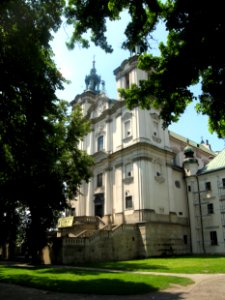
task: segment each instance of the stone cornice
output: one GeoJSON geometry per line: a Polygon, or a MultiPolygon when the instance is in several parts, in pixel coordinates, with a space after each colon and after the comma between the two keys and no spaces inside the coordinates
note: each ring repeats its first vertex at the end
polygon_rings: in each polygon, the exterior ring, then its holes
{"type": "Polygon", "coordinates": [[[169,166],[168,162],[168,158],[172,159],[174,155],[174,153],[170,151],[160,148],[154,145],[142,142],[140,142],[121,149],[113,153],[105,153],[105,157],[104,155],[99,155],[95,154],[94,157],[98,156],[99,159],[96,159],[96,163],[101,163],[105,161],[109,161],[111,162],[119,159],[121,161],[117,163],[116,162],[115,167],[118,167],[125,162],[123,162],[124,156],[130,155],[130,160],[134,162],[140,160],[153,161],[155,158],[158,159],[157,157],[160,153],[166,160],[166,164],[169,166]]]}

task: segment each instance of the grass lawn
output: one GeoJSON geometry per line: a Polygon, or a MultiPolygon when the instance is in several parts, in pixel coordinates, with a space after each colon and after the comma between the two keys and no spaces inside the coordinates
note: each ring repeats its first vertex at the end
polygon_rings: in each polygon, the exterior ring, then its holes
{"type": "Polygon", "coordinates": [[[11,283],[59,292],[95,294],[116,294],[120,295],[133,294],[142,294],[167,288],[172,284],[186,285],[192,283],[190,279],[173,276],[159,276],[124,273],[101,272],[82,270],[78,270],[71,268],[56,267],[58,268],[51,267],[47,268],[43,267],[38,268],[34,267],[16,267],[0,265],[0,282],[4,282],[11,283]]]}
{"type": "Polygon", "coordinates": [[[185,257],[163,258],[153,258],[136,260],[124,261],[113,262],[97,263],[89,265],[89,267],[96,266],[94,267],[103,268],[114,269],[128,271],[140,271],[159,272],[178,273],[195,274],[200,273],[204,274],[217,273],[225,273],[225,256],[204,256],[200,257],[194,256],[189,257],[185,257]]]}

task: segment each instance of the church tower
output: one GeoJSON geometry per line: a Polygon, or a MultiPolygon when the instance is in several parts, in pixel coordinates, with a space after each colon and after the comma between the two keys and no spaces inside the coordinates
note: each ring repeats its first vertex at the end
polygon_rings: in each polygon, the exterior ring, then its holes
{"type": "Polygon", "coordinates": [[[190,146],[186,146],[184,149],[184,153],[185,157],[183,163],[184,173],[185,171],[185,176],[189,177],[190,176],[195,176],[198,170],[198,161],[194,156],[194,152],[192,147],[190,146]]]}
{"type": "Polygon", "coordinates": [[[91,91],[97,94],[100,93],[100,88],[99,88],[101,81],[101,77],[98,75],[97,74],[95,66],[95,60],[93,60],[93,66],[91,70],[90,69],[90,74],[85,76],[86,91],[91,91]]]}

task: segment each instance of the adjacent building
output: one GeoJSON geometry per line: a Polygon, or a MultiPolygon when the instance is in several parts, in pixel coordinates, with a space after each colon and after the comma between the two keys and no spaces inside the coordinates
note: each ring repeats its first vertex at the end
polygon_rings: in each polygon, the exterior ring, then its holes
{"type": "Polygon", "coordinates": [[[190,221],[192,244],[192,253],[225,253],[225,149],[217,155],[217,156],[201,169],[198,168],[198,162],[194,157],[194,153],[192,148],[186,146],[185,151],[186,157],[184,161],[185,180],[186,180],[188,199],[190,210],[189,217],[190,215],[190,221]]]}

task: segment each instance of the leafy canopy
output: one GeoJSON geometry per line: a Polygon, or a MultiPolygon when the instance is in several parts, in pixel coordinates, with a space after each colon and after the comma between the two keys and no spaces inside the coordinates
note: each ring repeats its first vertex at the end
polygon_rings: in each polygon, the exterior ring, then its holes
{"type": "Polygon", "coordinates": [[[0,245],[11,240],[15,240],[16,231],[21,213],[26,211],[27,232],[33,254],[37,253],[45,243],[46,230],[54,225],[55,219],[60,211],[66,206],[66,198],[72,197],[83,180],[87,181],[91,174],[92,159],[85,153],[78,149],[78,144],[80,140],[89,130],[88,122],[83,118],[80,109],[75,110],[70,114],[66,103],[58,100],[55,94],[57,89],[62,89],[63,78],[57,69],[53,60],[53,53],[49,43],[52,38],[52,33],[58,29],[61,23],[61,18],[65,2],[61,0],[56,1],[50,0],[1,0],[0,5],[0,154],[0,227],[6,230],[0,233],[0,245]]]}
{"type": "Polygon", "coordinates": [[[126,100],[129,107],[131,108],[137,105],[146,108],[153,106],[160,109],[165,127],[177,120],[190,102],[196,100],[189,88],[192,85],[201,82],[202,86],[202,93],[196,106],[198,112],[208,115],[210,130],[217,132],[219,137],[225,137],[225,109],[224,102],[225,92],[224,88],[225,72],[225,58],[224,54],[225,46],[223,39],[225,32],[225,23],[222,1],[216,3],[200,0],[168,0],[164,1],[156,0],[101,0],[95,1],[69,0],[66,13],[69,23],[74,25],[74,31],[71,41],[71,46],[80,41],[83,46],[88,46],[88,42],[85,38],[86,30],[91,29],[91,40],[108,52],[112,52],[112,48],[108,43],[106,36],[106,20],[114,21],[120,18],[120,12],[126,9],[132,18],[125,31],[126,39],[122,46],[131,50],[139,43],[149,47],[150,53],[141,55],[139,59],[139,67],[149,72],[150,76],[149,80],[140,83],[140,87],[134,86],[127,90],[122,90],[121,93],[126,100]],[[151,33],[155,30],[159,20],[164,21],[168,35],[167,42],[159,45],[160,55],[156,57],[151,54],[151,33]]]}

